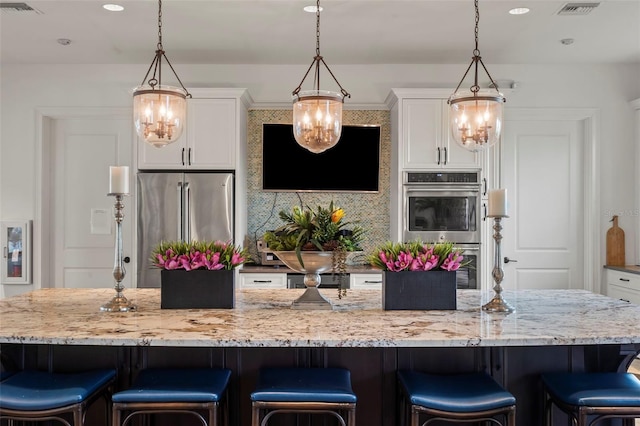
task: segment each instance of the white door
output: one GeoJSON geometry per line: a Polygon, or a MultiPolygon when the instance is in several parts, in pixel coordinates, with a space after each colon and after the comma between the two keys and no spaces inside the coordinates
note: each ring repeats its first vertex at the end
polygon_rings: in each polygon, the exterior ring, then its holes
{"type": "MultiPolygon", "coordinates": [[[[51,218],[51,262],[50,273],[54,278],[51,286],[75,288],[113,287],[115,283],[113,276],[115,242],[114,197],[107,196],[109,189],[109,165],[131,166],[132,138],[132,120],[121,118],[102,118],[84,117],[78,118],[57,119],[53,123],[51,157],[51,177],[49,190],[51,218]]],[[[130,168],[130,188],[132,195],[124,198],[124,219],[122,225],[124,257],[132,257],[133,194],[135,187],[135,171],[130,168]]],[[[128,271],[123,281],[125,287],[131,287],[133,262],[124,265],[128,271]]]]}
{"type": "Polygon", "coordinates": [[[583,175],[583,152],[584,137],[581,122],[572,120],[505,121],[505,132],[501,142],[502,186],[507,189],[508,213],[510,217],[502,220],[502,250],[504,274],[502,285],[504,289],[547,288],[563,289],[585,288],[583,269],[585,265],[583,231],[584,216],[583,175]]]}

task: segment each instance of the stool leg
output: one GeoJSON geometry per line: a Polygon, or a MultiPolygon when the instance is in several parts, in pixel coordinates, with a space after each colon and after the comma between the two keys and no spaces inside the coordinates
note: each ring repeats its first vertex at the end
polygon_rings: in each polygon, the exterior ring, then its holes
{"type": "Polygon", "coordinates": [[[510,426],[516,426],[516,414],[515,409],[511,409],[507,415],[507,425],[510,426]]]}
{"type": "Polygon", "coordinates": [[[84,421],[83,410],[80,408],[78,408],[73,411],[73,422],[74,426],[84,426],[84,421]]]}
{"type": "Polygon", "coordinates": [[[121,415],[120,410],[116,407],[114,406],[112,409],[112,426],[120,426],[121,419],[121,415]]]}
{"type": "Polygon", "coordinates": [[[350,426],[356,426],[356,411],[355,407],[351,409],[350,409],[348,413],[348,420],[347,425],[350,426]]]}
{"type": "Polygon", "coordinates": [[[419,413],[416,409],[412,407],[411,410],[411,426],[419,426],[419,413]]]}
{"type": "Polygon", "coordinates": [[[252,416],[251,425],[254,426],[260,426],[260,409],[254,405],[252,407],[252,416]]]}

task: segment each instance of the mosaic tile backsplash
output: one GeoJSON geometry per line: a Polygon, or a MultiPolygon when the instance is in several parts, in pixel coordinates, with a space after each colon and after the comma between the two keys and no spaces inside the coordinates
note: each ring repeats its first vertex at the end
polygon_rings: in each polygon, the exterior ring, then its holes
{"type": "MultiPolygon", "coordinates": [[[[380,243],[389,239],[390,232],[389,214],[390,166],[391,138],[390,133],[390,113],[386,110],[343,110],[343,125],[381,125],[380,183],[378,193],[318,192],[262,192],[262,123],[292,124],[292,110],[249,110],[248,127],[247,193],[249,249],[254,259],[261,259],[257,254],[256,242],[266,231],[275,229],[283,224],[278,215],[281,210],[290,211],[293,206],[308,206],[314,209],[319,205],[328,206],[332,200],[336,206],[342,207],[346,213],[343,221],[356,222],[366,230],[362,245],[364,251],[362,256],[356,256],[351,262],[355,264],[365,263],[365,257],[380,243]]],[[[304,165],[300,165],[300,173],[343,173],[347,180],[349,172],[348,168],[325,170],[305,170],[304,165]]],[[[281,154],[286,156],[286,151],[281,154]]]]}

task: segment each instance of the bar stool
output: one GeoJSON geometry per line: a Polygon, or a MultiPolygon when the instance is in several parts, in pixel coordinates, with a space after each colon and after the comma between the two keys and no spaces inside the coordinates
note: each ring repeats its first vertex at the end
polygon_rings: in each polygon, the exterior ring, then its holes
{"type": "Polygon", "coordinates": [[[265,368],[260,371],[256,388],[251,395],[252,407],[252,426],[266,426],[271,416],[280,413],[295,413],[328,414],[335,416],[342,426],[355,426],[356,406],[357,398],[351,387],[350,371],[342,368],[294,368],[265,368]]]}
{"type": "MultiPolygon", "coordinates": [[[[141,371],[128,389],[117,392],[112,395],[113,426],[125,426],[134,416],[141,415],[164,413],[186,413],[197,417],[204,426],[219,426],[220,410],[220,402],[227,401],[224,397],[230,380],[231,370],[222,368],[200,368],[178,369],[150,368],[141,371]],[[200,412],[207,412],[206,419],[200,412]],[[126,414],[123,421],[122,414],[126,414]]],[[[228,421],[225,403],[224,424],[228,421]]]]}
{"type": "Polygon", "coordinates": [[[410,411],[410,426],[419,426],[419,418],[422,413],[430,417],[422,424],[424,426],[436,421],[448,421],[452,422],[469,421],[487,421],[498,425],[502,424],[494,417],[501,416],[505,418],[507,426],[515,426],[516,401],[514,396],[507,391],[488,375],[484,373],[477,373],[442,375],[430,374],[409,370],[399,370],[398,375],[401,390],[400,397],[402,420],[401,424],[406,424],[406,414],[410,411]]]}
{"type": "MultiPolygon", "coordinates": [[[[0,386],[0,419],[31,421],[56,420],[68,426],[83,426],[87,408],[98,398],[105,397],[108,407],[108,394],[117,374],[114,369],[102,369],[75,373],[54,373],[27,370],[18,372],[3,380],[0,386]],[[72,418],[71,422],[67,421],[68,416],[72,418]]],[[[109,409],[105,416],[109,418],[109,409]]]]}
{"type": "MultiPolygon", "coordinates": [[[[541,375],[545,393],[545,425],[552,425],[552,416],[551,409],[554,404],[573,418],[577,426],[593,425],[601,420],[609,418],[640,418],[640,380],[634,375],[630,373],[607,372],[601,373],[581,373],[560,372],[556,373],[545,373],[541,375]],[[588,415],[597,417],[588,423],[588,415]]],[[[626,424],[634,424],[629,419],[626,424]]]]}

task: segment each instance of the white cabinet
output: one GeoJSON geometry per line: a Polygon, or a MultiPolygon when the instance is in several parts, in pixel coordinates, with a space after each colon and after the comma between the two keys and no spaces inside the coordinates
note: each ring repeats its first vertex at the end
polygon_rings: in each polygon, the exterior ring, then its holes
{"type": "Polygon", "coordinates": [[[401,116],[400,136],[402,169],[409,170],[430,170],[442,168],[455,169],[477,169],[481,167],[479,153],[470,152],[461,147],[450,138],[448,123],[448,105],[446,99],[414,98],[400,99],[401,105],[399,109],[401,116]]]}
{"type": "Polygon", "coordinates": [[[380,290],[382,287],[382,273],[349,273],[349,285],[351,289],[371,289],[380,290]]]}
{"type": "Polygon", "coordinates": [[[287,288],[287,273],[240,273],[240,289],[276,288],[285,289],[287,288]]]}
{"type": "Polygon", "coordinates": [[[604,274],[607,291],[607,295],[611,297],[616,298],[640,305],[640,274],[631,273],[608,269],[604,269],[604,274]]]}
{"type": "Polygon", "coordinates": [[[238,166],[236,156],[240,142],[240,114],[242,91],[232,92],[228,90],[209,89],[200,93],[194,91],[193,98],[187,100],[187,122],[182,137],[173,143],[161,148],[156,148],[141,141],[138,142],[138,169],[147,169],[235,170],[238,166]]]}

